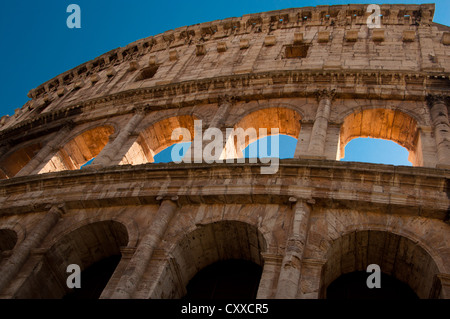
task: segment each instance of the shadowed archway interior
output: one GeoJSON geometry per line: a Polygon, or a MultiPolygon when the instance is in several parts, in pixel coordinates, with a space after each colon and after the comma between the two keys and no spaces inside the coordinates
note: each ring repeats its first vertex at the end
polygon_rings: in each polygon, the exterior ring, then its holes
{"type": "MultiPolygon", "coordinates": [[[[247,285],[248,290],[253,292],[255,281],[259,281],[261,268],[264,262],[261,253],[266,251],[266,242],[262,235],[255,226],[239,221],[222,221],[205,225],[201,225],[195,230],[184,236],[171,252],[172,259],[166,266],[159,279],[158,287],[154,291],[151,298],[181,298],[187,295],[188,291],[186,288],[194,276],[207,267],[212,266],[205,273],[193,281],[194,287],[197,280],[203,280],[204,276],[208,277],[217,283],[223,282],[224,272],[219,270],[228,263],[227,275],[232,277],[234,281],[245,273],[251,272],[255,279],[247,285]]],[[[214,293],[207,292],[211,298],[214,297],[214,293]]]]}
{"type": "Polygon", "coordinates": [[[64,297],[73,298],[99,298],[101,294],[118,263],[121,255],[120,248],[126,246],[128,242],[128,234],[125,226],[119,222],[108,220],[94,223],[83,226],[60,238],[43,256],[42,260],[19,289],[16,297],[22,299],[59,299],[64,297]],[[72,273],[67,273],[67,267],[72,264],[80,266],[81,272],[81,291],[75,291],[67,287],[67,278],[72,273]]]}
{"type": "MultiPolygon", "coordinates": [[[[369,299],[371,294],[364,289],[365,281],[370,274],[366,272],[369,265],[374,264],[378,265],[385,278],[386,297],[390,295],[393,290],[401,291],[406,295],[398,296],[400,298],[411,295],[411,291],[421,299],[433,298],[436,293],[433,286],[436,276],[439,272],[436,264],[430,255],[420,246],[408,238],[384,231],[369,230],[349,233],[333,241],[327,253],[327,261],[322,270],[321,283],[321,297],[326,299],[329,287],[334,297],[337,290],[350,296],[358,297],[358,290],[363,296],[366,292],[369,299]],[[355,292],[348,291],[348,287],[355,287],[355,292]],[[363,284],[361,282],[361,272],[365,275],[363,284]],[[336,284],[331,285],[336,279],[340,280],[336,284]],[[410,289],[401,289],[406,286],[410,289]]],[[[376,296],[376,293],[371,296],[376,296]]]]}

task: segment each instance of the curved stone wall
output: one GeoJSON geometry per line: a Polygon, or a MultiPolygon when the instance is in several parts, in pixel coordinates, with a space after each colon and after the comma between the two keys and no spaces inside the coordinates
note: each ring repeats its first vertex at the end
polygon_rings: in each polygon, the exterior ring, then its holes
{"type": "MultiPolygon", "coordinates": [[[[83,270],[108,256],[122,256],[100,298],[182,298],[188,283],[202,268],[220,260],[245,259],[263,267],[257,298],[326,298],[326,288],[340,275],[364,269],[371,263],[378,263],[383,272],[409,285],[420,298],[450,298],[450,146],[449,109],[450,66],[449,27],[433,24],[434,5],[419,5],[382,5],[382,29],[368,29],[366,5],[324,6],[290,9],[249,15],[180,28],[131,43],[128,47],[116,49],[47,81],[29,92],[30,100],[12,116],[0,119],[0,273],[0,298],[59,298],[69,293],[64,280],[67,264],[79,263],[83,270]],[[413,167],[340,162],[347,143],[358,136],[391,139],[408,149],[413,167]],[[297,139],[294,159],[280,160],[276,172],[260,174],[268,162],[243,160],[242,150],[256,139],[278,133],[297,139]],[[220,142],[228,148],[214,164],[197,157],[196,139],[214,128],[223,133],[220,142]],[[177,128],[185,128],[192,143],[184,163],[154,164],[154,155],[181,140],[177,128]],[[254,137],[241,132],[230,137],[225,134],[227,128],[256,129],[254,137]]],[[[202,156],[206,143],[199,147],[202,156]]]]}

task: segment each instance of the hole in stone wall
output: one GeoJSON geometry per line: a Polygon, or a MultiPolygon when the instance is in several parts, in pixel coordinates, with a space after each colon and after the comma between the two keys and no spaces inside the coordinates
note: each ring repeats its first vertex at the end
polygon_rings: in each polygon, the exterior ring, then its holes
{"type": "Polygon", "coordinates": [[[5,251],[12,250],[15,246],[18,238],[16,232],[12,230],[8,229],[0,229],[0,252],[5,251]]]}
{"type": "Polygon", "coordinates": [[[151,66],[144,68],[137,77],[135,81],[139,81],[152,78],[156,73],[158,69],[158,66],[151,66]]]}
{"type": "Polygon", "coordinates": [[[392,300],[403,299],[408,300],[419,299],[415,292],[405,283],[404,283],[392,276],[382,273],[381,274],[381,288],[368,288],[366,282],[370,273],[359,271],[342,275],[333,282],[330,285],[327,289],[327,299],[332,299],[367,300],[392,300]]]}
{"type": "Polygon", "coordinates": [[[307,56],[310,45],[308,44],[301,44],[297,45],[290,45],[286,46],[285,51],[285,57],[288,58],[306,58],[307,56]]]}

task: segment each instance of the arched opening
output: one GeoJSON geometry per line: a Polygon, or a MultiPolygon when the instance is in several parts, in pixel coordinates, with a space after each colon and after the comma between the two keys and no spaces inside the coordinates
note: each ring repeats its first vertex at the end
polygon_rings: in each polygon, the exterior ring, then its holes
{"type": "MultiPolygon", "coordinates": [[[[205,271],[210,280],[217,282],[222,282],[224,273],[216,270],[223,269],[224,265],[229,265],[228,280],[236,282],[245,273],[251,271],[254,279],[249,281],[245,287],[246,291],[253,292],[255,284],[259,281],[261,274],[260,270],[264,263],[261,253],[266,251],[266,243],[262,235],[255,226],[240,221],[222,221],[200,226],[183,237],[174,248],[170,254],[173,258],[166,266],[160,277],[157,287],[153,292],[152,298],[162,299],[190,297],[198,296],[199,290],[203,290],[212,298],[217,297],[205,286],[197,285],[205,277],[199,272],[212,264],[210,269],[205,271]],[[196,286],[193,292],[189,290],[192,286],[196,286]],[[193,279],[196,274],[199,274],[199,279],[193,279]],[[225,261],[231,261],[227,264],[221,264],[225,261]],[[231,264],[236,268],[234,272],[231,264]]],[[[236,286],[229,286],[221,291],[220,298],[232,298],[238,294],[236,286]],[[226,293],[235,291],[231,296],[226,293]]]]}
{"type": "Polygon", "coordinates": [[[266,157],[293,158],[295,152],[296,144],[301,128],[301,117],[299,113],[289,108],[278,107],[274,107],[256,111],[249,114],[240,120],[234,127],[234,134],[229,136],[224,154],[221,158],[266,157]],[[283,142],[283,157],[281,157],[281,142],[283,142]]]}
{"type": "Polygon", "coordinates": [[[347,234],[335,240],[327,251],[327,261],[322,270],[320,296],[326,298],[331,290],[331,297],[341,294],[350,297],[385,298],[392,297],[393,291],[402,292],[395,299],[407,298],[417,296],[423,300],[435,295],[433,284],[436,276],[439,272],[436,264],[430,255],[420,246],[415,242],[405,237],[383,231],[368,230],[366,231],[358,231],[347,234]],[[370,288],[366,284],[367,279],[373,272],[367,273],[368,265],[378,265],[382,274],[381,281],[381,288],[371,288],[378,290],[370,292],[370,288]]]}
{"type": "Polygon", "coordinates": [[[20,170],[28,164],[28,163],[37,153],[42,147],[41,143],[37,143],[35,144],[29,145],[20,149],[9,155],[0,162],[0,179],[6,179],[14,177],[20,170]]]}
{"type": "Polygon", "coordinates": [[[15,231],[8,229],[0,229],[0,262],[2,261],[3,257],[2,252],[12,250],[15,246],[17,242],[18,238],[17,234],[15,231]]]}
{"type": "Polygon", "coordinates": [[[187,293],[184,299],[230,299],[231,296],[234,299],[256,299],[258,287],[262,272],[262,267],[252,262],[244,260],[227,260],[217,262],[204,268],[197,273],[187,286],[187,293]]]}
{"type": "MultiPolygon", "coordinates": [[[[398,110],[382,109],[369,109],[354,113],[346,117],[340,131],[340,143],[338,155],[338,159],[349,158],[346,154],[347,150],[346,147],[349,142],[357,138],[367,138],[393,141],[408,151],[408,161],[415,166],[419,166],[421,155],[418,148],[418,126],[417,121],[410,116],[398,110]]],[[[361,151],[360,147],[371,147],[376,154],[384,154],[391,160],[385,161],[381,161],[382,163],[395,164],[397,158],[401,161],[402,165],[408,165],[402,157],[402,150],[399,148],[389,148],[391,144],[383,142],[364,139],[352,144],[354,148],[356,144],[356,151],[349,157],[356,156],[358,160],[368,152],[361,151]]],[[[373,163],[380,163],[380,160],[374,160],[367,154],[363,161],[373,163]]]]}
{"type": "Polygon", "coordinates": [[[77,170],[96,157],[106,145],[108,143],[110,135],[114,134],[114,128],[111,126],[101,126],[84,132],[75,137],[60,149],[44,167],[40,170],[40,174],[44,173],[61,171],[66,170],[77,170]]]}
{"type": "Polygon", "coordinates": [[[102,221],[83,226],[62,237],[47,251],[42,259],[19,289],[16,297],[22,299],[58,299],[66,297],[71,299],[82,298],[99,298],[120,260],[121,254],[120,248],[128,245],[128,234],[125,225],[115,221],[102,221]],[[81,270],[81,288],[68,288],[66,279],[72,274],[67,272],[67,267],[72,264],[78,265],[81,270]]]}
{"type": "Polygon", "coordinates": [[[135,165],[158,162],[170,162],[176,159],[171,159],[171,148],[174,144],[183,143],[183,152],[179,155],[182,157],[190,144],[190,141],[183,141],[181,136],[178,140],[172,140],[172,132],[178,128],[184,128],[188,130],[192,140],[194,137],[194,117],[189,115],[182,116],[171,117],[160,121],[152,125],[140,133],[137,139],[130,148],[122,160],[119,164],[124,165],[128,164],[135,165]],[[160,152],[164,152],[162,155],[158,156],[160,152]]]}

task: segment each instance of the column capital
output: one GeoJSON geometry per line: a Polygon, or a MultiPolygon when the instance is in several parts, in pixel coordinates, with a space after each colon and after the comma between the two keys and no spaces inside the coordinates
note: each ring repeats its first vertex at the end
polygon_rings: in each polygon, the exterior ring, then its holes
{"type": "Polygon", "coordinates": [[[328,99],[332,101],[335,98],[336,94],[336,90],[334,89],[322,89],[324,90],[319,90],[315,91],[315,95],[318,101],[325,99],[328,99]]]}
{"type": "Polygon", "coordinates": [[[448,104],[450,96],[445,94],[428,94],[426,97],[426,101],[429,108],[431,109],[435,104],[439,103],[448,104]]]}
{"type": "Polygon", "coordinates": [[[51,204],[47,205],[48,212],[51,213],[55,213],[60,215],[61,216],[65,214],[66,212],[66,207],[65,203],[61,203],[57,204],[51,204]]]}
{"type": "Polygon", "coordinates": [[[176,195],[160,195],[156,197],[157,202],[158,201],[162,201],[160,202],[167,200],[169,200],[176,203],[179,199],[180,198],[176,195]]]}
{"type": "Polygon", "coordinates": [[[133,108],[133,112],[136,114],[141,115],[145,115],[148,111],[148,105],[142,104],[136,104],[133,108]]]}
{"type": "Polygon", "coordinates": [[[61,128],[61,131],[68,131],[66,132],[70,131],[76,126],[73,120],[65,120],[61,128]]]}
{"type": "Polygon", "coordinates": [[[237,97],[233,95],[223,94],[225,95],[219,95],[217,99],[218,100],[218,104],[219,106],[224,104],[226,103],[231,104],[235,104],[237,101],[237,97]]]}

